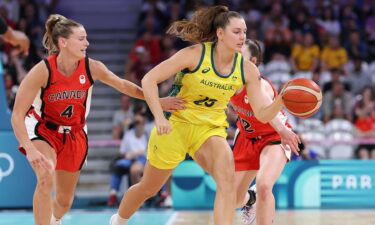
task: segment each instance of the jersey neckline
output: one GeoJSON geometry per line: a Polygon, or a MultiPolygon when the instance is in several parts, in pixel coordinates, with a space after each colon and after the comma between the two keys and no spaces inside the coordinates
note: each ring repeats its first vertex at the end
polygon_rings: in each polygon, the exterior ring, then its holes
{"type": "Polygon", "coordinates": [[[225,75],[221,74],[216,70],[214,62],[214,50],[216,43],[215,41],[213,44],[212,42],[211,49],[211,65],[216,75],[222,78],[228,78],[232,75],[235,70],[237,62],[238,53],[236,52],[234,57],[233,64],[231,71],[228,75],[225,75]]]}

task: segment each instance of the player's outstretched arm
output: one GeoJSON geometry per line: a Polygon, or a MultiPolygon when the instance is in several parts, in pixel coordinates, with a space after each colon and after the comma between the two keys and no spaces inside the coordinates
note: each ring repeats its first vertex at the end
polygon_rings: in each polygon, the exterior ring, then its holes
{"type": "MultiPolygon", "coordinates": [[[[93,79],[95,80],[99,80],[108,85],[116,89],[122,93],[138,99],[144,100],[144,94],[142,88],[135,84],[127,80],[120,78],[112,72],[101,62],[96,60],[90,59],[90,71],[92,71],[93,79]]],[[[183,104],[184,104],[183,100],[173,97],[160,98],[160,102],[164,111],[172,112],[176,110],[182,109],[184,108],[183,104]]]]}
{"type": "Polygon", "coordinates": [[[262,86],[261,81],[262,80],[258,69],[253,63],[247,60],[244,60],[244,68],[247,92],[249,102],[254,112],[255,117],[261,122],[264,123],[270,122],[277,114],[282,108],[283,104],[282,97],[282,93],[273,101],[268,95],[266,91],[262,86]]]}

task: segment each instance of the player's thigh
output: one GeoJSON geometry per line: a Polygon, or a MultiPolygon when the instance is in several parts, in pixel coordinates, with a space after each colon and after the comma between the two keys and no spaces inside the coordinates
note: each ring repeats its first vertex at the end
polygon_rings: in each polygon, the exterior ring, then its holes
{"type": "Polygon", "coordinates": [[[232,151],[225,138],[218,136],[212,136],[207,138],[207,139],[202,145],[195,153],[193,157],[195,161],[213,177],[218,184],[218,180],[226,180],[226,181],[230,180],[234,183],[234,163],[232,151]]]}
{"type": "MultiPolygon", "coordinates": [[[[38,151],[42,154],[49,160],[53,163],[53,167],[55,168],[56,164],[56,155],[55,151],[51,146],[50,144],[43,140],[33,140],[32,142],[34,145],[37,151],[38,151]]],[[[41,175],[43,173],[44,169],[41,169],[35,168],[31,165],[36,173],[37,176],[41,175]]],[[[27,152],[26,153],[27,155],[27,152]]]]}
{"type": "Polygon", "coordinates": [[[287,158],[283,149],[280,144],[276,144],[278,145],[268,145],[264,147],[260,156],[260,168],[258,172],[257,179],[257,183],[261,182],[265,182],[268,184],[274,184],[280,175],[285,166],[287,162],[287,158]]]}

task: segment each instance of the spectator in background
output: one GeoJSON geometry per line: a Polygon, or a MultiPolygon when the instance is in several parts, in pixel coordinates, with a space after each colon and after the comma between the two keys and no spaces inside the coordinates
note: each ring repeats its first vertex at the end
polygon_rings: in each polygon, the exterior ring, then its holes
{"type": "Polygon", "coordinates": [[[367,49],[366,44],[365,42],[361,41],[360,33],[357,31],[352,31],[349,36],[349,39],[347,43],[346,44],[346,50],[350,59],[359,58],[366,58],[367,54],[366,49],[367,49]]]}
{"type": "Polygon", "coordinates": [[[40,20],[37,9],[36,10],[36,5],[31,3],[29,3],[25,5],[24,17],[22,18],[26,20],[27,28],[26,33],[30,38],[32,42],[37,48],[41,48],[42,39],[43,25],[41,21],[40,20]]]}
{"type": "Polygon", "coordinates": [[[362,91],[365,86],[372,84],[371,76],[368,71],[368,67],[367,63],[363,61],[361,57],[354,57],[352,61],[350,61],[347,65],[346,71],[348,71],[348,73],[347,80],[351,87],[351,93],[354,95],[358,95],[362,91]]]}
{"type": "Polygon", "coordinates": [[[328,122],[330,120],[334,118],[340,118],[346,119],[350,121],[352,121],[352,113],[351,109],[352,105],[352,96],[349,91],[345,91],[344,85],[343,83],[339,81],[335,81],[332,85],[332,89],[331,91],[327,91],[324,95],[324,100],[322,105],[324,117],[324,122],[328,122]]]}
{"type": "Polygon", "coordinates": [[[12,111],[14,103],[17,90],[18,90],[18,86],[14,84],[12,77],[8,71],[6,69],[4,72],[5,93],[7,100],[10,111],[11,109],[12,111]]]}
{"type": "Polygon", "coordinates": [[[262,21],[262,25],[261,29],[263,34],[267,34],[267,31],[273,30],[277,29],[284,30],[288,28],[289,22],[288,18],[283,13],[283,8],[280,2],[276,2],[270,6],[270,10],[269,12],[264,14],[262,21]]]}
{"type": "Polygon", "coordinates": [[[151,60],[152,63],[156,63],[160,62],[161,57],[160,40],[159,38],[150,31],[146,30],[138,40],[136,40],[132,49],[130,52],[130,58],[132,62],[135,62],[140,59],[136,52],[137,47],[141,46],[145,48],[150,54],[151,60]]]}
{"type": "Polygon", "coordinates": [[[357,149],[355,153],[356,159],[365,160],[369,160],[370,158],[370,150],[366,147],[368,146],[360,145],[357,149]]]}
{"type": "Polygon", "coordinates": [[[345,91],[351,91],[351,84],[345,81],[345,79],[343,73],[340,69],[331,69],[330,72],[330,81],[324,83],[323,88],[323,93],[325,93],[332,90],[333,84],[333,83],[337,82],[341,82],[344,86],[345,91]]]}
{"type": "Polygon", "coordinates": [[[344,48],[340,46],[340,44],[339,40],[337,36],[330,36],[328,43],[328,45],[324,47],[321,55],[322,69],[324,71],[332,69],[343,69],[343,65],[348,61],[347,57],[347,53],[345,49],[344,48]]]}
{"type": "Polygon", "coordinates": [[[167,26],[168,20],[168,16],[167,8],[164,2],[165,1],[155,0],[146,0],[142,3],[141,10],[139,20],[140,24],[142,24],[146,21],[148,20],[150,22],[154,23],[153,27],[154,27],[153,31],[156,32],[162,32],[163,28],[167,26]]]}
{"type": "Polygon", "coordinates": [[[373,137],[375,133],[375,96],[373,87],[367,86],[362,91],[361,95],[358,96],[354,108],[354,122],[356,129],[357,127],[358,136],[366,138],[367,137],[373,137]]]}
{"type": "Polygon", "coordinates": [[[108,206],[115,206],[118,202],[117,195],[120,189],[121,181],[124,174],[129,174],[130,181],[129,186],[139,182],[142,176],[145,163],[146,163],[146,155],[148,140],[145,129],[145,119],[142,115],[138,114],[134,116],[133,128],[126,132],[121,143],[120,150],[121,155],[118,160],[115,161],[112,167],[112,171],[113,171],[110,184],[111,188],[110,195],[108,201],[108,206]]]}
{"type": "Polygon", "coordinates": [[[369,60],[371,61],[375,60],[375,8],[374,6],[371,10],[371,11],[365,22],[365,29],[368,42],[368,52],[369,60]]]}
{"type": "Polygon", "coordinates": [[[317,68],[319,64],[319,59],[320,51],[319,46],[315,44],[313,37],[311,33],[306,33],[304,36],[302,45],[297,45],[293,47],[292,54],[292,58],[291,62],[292,66],[295,71],[315,71],[317,68]]]}
{"type": "Polygon", "coordinates": [[[265,62],[269,62],[269,61],[272,57],[272,55],[276,53],[284,55],[285,57],[289,57],[290,55],[290,50],[292,34],[288,28],[287,26],[282,26],[282,20],[283,19],[279,18],[278,19],[274,19],[273,24],[274,22],[274,26],[270,26],[267,30],[265,39],[265,43],[266,49],[264,57],[265,62]]]}
{"type": "Polygon", "coordinates": [[[113,118],[112,137],[115,141],[121,139],[126,131],[128,130],[129,126],[133,120],[134,117],[133,110],[132,102],[130,97],[126,95],[122,95],[121,98],[121,108],[114,113],[113,118]]]}
{"type": "Polygon", "coordinates": [[[336,36],[340,35],[341,30],[340,23],[334,16],[332,8],[328,7],[327,7],[323,9],[323,13],[320,19],[317,19],[317,22],[319,26],[323,29],[324,34],[332,35],[336,36]]]}
{"type": "Polygon", "coordinates": [[[130,69],[129,73],[129,77],[128,79],[132,82],[138,85],[141,85],[141,81],[144,75],[155,66],[155,63],[152,63],[150,54],[148,50],[147,50],[142,46],[137,46],[135,50],[138,59],[133,64],[130,69]]]}

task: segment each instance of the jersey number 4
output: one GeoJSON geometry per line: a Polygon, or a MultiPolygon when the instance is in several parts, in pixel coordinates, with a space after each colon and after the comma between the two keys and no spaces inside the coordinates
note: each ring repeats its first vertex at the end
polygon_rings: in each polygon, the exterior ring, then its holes
{"type": "Polygon", "coordinates": [[[206,97],[203,99],[194,101],[194,104],[199,105],[205,105],[207,107],[212,107],[217,101],[216,99],[212,99],[208,97],[206,97]]]}
{"type": "Polygon", "coordinates": [[[73,105],[69,105],[61,114],[62,118],[63,117],[71,118],[73,115],[73,111],[74,107],[73,105]]]}

